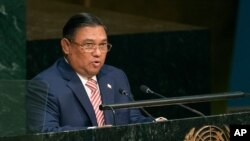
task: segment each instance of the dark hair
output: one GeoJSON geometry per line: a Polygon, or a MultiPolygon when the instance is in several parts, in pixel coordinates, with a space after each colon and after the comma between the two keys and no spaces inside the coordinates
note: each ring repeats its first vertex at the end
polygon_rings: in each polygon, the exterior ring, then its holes
{"type": "Polygon", "coordinates": [[[107,28],[106,27],[101,20],[97,17],[89,13],[81,13],[77,14],[71,17],[64,26],[63,29],[63,37],[65,38],[72,39],[76,30],[78,29],[76,28],[87,26],[103,26],[106,32],[107,32],[107,28]]]}

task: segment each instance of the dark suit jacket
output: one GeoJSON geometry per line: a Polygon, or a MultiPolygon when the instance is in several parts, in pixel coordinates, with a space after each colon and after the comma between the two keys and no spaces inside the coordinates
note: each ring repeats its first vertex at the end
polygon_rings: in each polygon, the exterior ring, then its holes
{"type": "MultiPolygon", "coordinates": [[[[34,132],[45,132],[69,130],[73,130],[82,129],[93,126],[97,126],[95,114],[90,101],[80,79],[66,61],[62,57],[49,68],[36,76],[30,83],[28,88],[27,103],[28,130],[34,132]]],[[[98,83],[100,88],[102,102],[106,104],[125,103],[129,101],[129,97],[119,94],[119,88],[126,90],[131,95],[129,83],[125,74],[123,71],[112,66],[104,65],[97,76],[98,83]]],[[[116,124],[120,125],[143,122],[149,122],[153,119],[143,117],[138,109],[120,109],[115,111],[116,124]]],[[[104,112],[105,120],[105,124],[109,124],[114,125],[113,121],[112,111],[108,110],[104,112]]]]}

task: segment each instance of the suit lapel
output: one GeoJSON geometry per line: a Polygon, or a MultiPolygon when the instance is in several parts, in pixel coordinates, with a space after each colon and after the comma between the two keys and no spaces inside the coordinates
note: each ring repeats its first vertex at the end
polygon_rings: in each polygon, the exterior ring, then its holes
{"type": "Polygon", "coordinates": [[[77,82],[81,80],[71,80],[70,82],[69,80],[68,87],[70,87],[71,88],[75,95],[78,99],[81,104],[87,113],[90,118],[91,122],[93,126],[97,126],[97,122],[94,110],[93,109],[92,105],[87,94],[85,89],[84,88],[84,87],[81,82],[79,82],[81,83],[77,82]]]}
{"type": "MultiPolygon", "coordinates": [[[[59,63],[58,67],[64,79],[68,80],[68,84],[67,85],[73,92],[87,113],[90,119],[93,126],[97,126],[97,122],[94,110],[85,89],[77,75],[72,69],[66,61],[63,58],[59,60],[59,63]]],[[[113,104],[114,102],[114,93],[115,95],[114,88],[114,83],[112,79],[105,74],[106,72],[105,67],[103,67],[100,71],[100,72],[97,76],[98,83],[100,90],[103,105],[104,104],[113,104]]],[[[111,110],[107,110],[105,111],[104,112],[105,120],[106,124],[113,124],[113,115],[111,110]]]]}
{"type": "Polygon", "coordinates": [[[80,103],[87,113],[90,119],[93,126],[97,126],[97,122],[94,110],[93,109],[92,105],[90,101],[86,91],[83,86],[80,79],[79,79],[77,75],[68,64],[64,59],[61,59],[59,63],[59,70],[61,73],[64,79],[68,80],[68,84],[67,85],[73,92],[73,93],[79,101],[80,103]]]}
{"type": "MultiPolygon", "coordinates": [[[[102,103],[105,104],[113,104],[114,102],[114,84],[113,80],[107,77],[103,74],[105,73],[103,69],[102,69],[100,73],[99,73],[97,77],[99,86],[102,99],[102,103]]],[[[105,110],[104,112],[105,120],[106,124],[113,124],[113,115],[111,110],[105,110]]]]}

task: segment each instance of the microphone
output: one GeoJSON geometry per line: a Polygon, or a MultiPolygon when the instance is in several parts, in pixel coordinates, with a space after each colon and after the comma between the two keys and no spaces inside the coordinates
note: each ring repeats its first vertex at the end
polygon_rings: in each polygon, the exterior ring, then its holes
{"type": "MultiPolygon", "coordinates": [[[[142,85],[141,84],[140,89],[143,93],[149,94],[153,94],[157,96],[162,98],[166,98],[166,97],[160,94],[153,91],[148,87],[144,85],[142,85]]],[[[181,107],[186,109],[203,117],[204,117],[206,116],[202,113],[192,108],[182,104],[174,104],[180,106],[181,106],[181,107]]]]}
{"type": "MultiPolygon", "coordinates": [[[[127,96],[131,101],[134,101],[134,99],[130,97],[130,96],[127,92],[126,90],[120,88],[119,90],[120,94],[127,96]]],[[[149,117],[154,121],[152,122],[156,122],[155,118],[142,107],[139,108],[149,117]]]]}

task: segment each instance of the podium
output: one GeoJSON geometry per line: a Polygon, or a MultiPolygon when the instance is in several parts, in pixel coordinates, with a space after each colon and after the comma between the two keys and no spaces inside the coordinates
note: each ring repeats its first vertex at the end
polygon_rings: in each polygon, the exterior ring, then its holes
{"type": "MultiPolygon", "coordinates": [[[[250,125],[250,111],[246,112],[230,113],[217,115],[201,116],[192,117],[177,119],[173,119],[169,118],[167,121],[161,122],[153,122],[123,125],[107,127],[66,131],[58,132],[42,133],[28,134],[22,130],[17,134],[13,134],[9,135],[6,134],[0,137],[0,141],[70,141],[80,141],[84,140],[91,141],[161,141],[198,141],[202,139],[206,141],[208,139],[212,141],[217,139],[220,140],[229,141],[230,135],[230,125],[250,125]]],[[[179,103],[187,103],[201,101],[208,101],[214,99],[218,100],[220,99],[237,97],[246,95],[242,92],[232,92],[227,94],[213,94],[192,96],[180,97],[166,99],[162,99],[138,101],[134,101],[127,103],[114,104],[106,105],[101,104],[100,109],[106,110],[110,110],[109,107],[112,107],[112,109],[133,108],[147,107],[169,105],[179,103]]],[[[17,90],[21,91],[26,85],[26,81],[15,82],[11,83],[8,81],[3,83],[8,85],[13,84],[19,84],[20,89],[17,90]]],[[[17,98],[16,91],[15,89],[12,97],[20,100],[18,102],[22,101],[17,105],[21,105],[25,102],[24,98],[25,94],[23,91],[23,98],[17,98]]],[[[0,126],[7,131],[7,129],[10,124],[5,124],[5,126],[0,126]]],[[[11,131],[18,129],[18,124],[14,124],[15,126],[11,131]]],[[[22,120],[21,116],[16,116],[16,120],[22,120]]],[[[9,118],[14,115],[7,114],[9,118]]],[[[5,86],[7,91],[9,87],[5,86]]],[[[12,100],[13,102],[18,101],[16,100],[12,100]]],[[[26,114],[24,111],[22,115],[26,114]]],[[[19,128],[23,129],[25,126],[19,128]]],[[[7,101],[10,104],[14,104],[7,101]]],[[[17,107],[11,107],[14,109],[17,107]]],[[[25,116],[22,117],[25,119],[25,116]]]]}
{"type": "MultiPolygon", "coordinates": [[[[49,133],[45,133],[27,134],[25,121],[27,120],[27,111],[25,111],[27,89],[26,88],[28,84],[31,84],[31,81],[23,81],[1,81],[1,94],[3,98],[8,97],[3,105],[0,118],[6,120],[0,120],[0,126],[1,130],[0,141],[74,141],[80,141],[84,140],[91,141],[136,141],[140,140],[145,141],[184,141],[195,141],[196,137],[203,138],[207,137],[222,138],[225,140],[229,140],[229,126],[235,124],[250,124],[250,111],[248,112],[231,113],[218,115],[200,116],[176,119],[167,117],[169,121],[161,122],[155,122],[135,124],[89,129],[84,129],[72,131],[68,131],[49,133]],[[12,89],[14,85],[16,89],[12,89]]],[[[161,99],[156,99],[140,101],[134,101],[127,103],[121,103],[106,105],[102,105],[104,110],[110,110],[105,108],[111,107],[114,109],[125,108],[135,108],[157,106],[170,105],[178,103],[186,104],[192,102],[200,102],[245,96],[245,93],[241,92],[231,92],[231,93],[199,95],[195,96],[190,96],[161,99]]],[[[39,91],[41,90],[46,92],[46,87],[41,87],[42,89],[35,88],[39,91]]],[[[40,84],[38,80],[37,84],[40,84]]]]}
{"type": "Polygon", "coordinates": [[[90,141],[139,141],[137,140],[146,141],[194,141],[202,139],[208,139],[214,140],[219,139],[229,141],[230,136],[229,131],[229,127],[234,124],[241,125],[250,124],[250,112],[241,112],[237,113],[233,113],[217,115],[213,115],[204,117],[196,117],[181,119],[177,119],[169,120],[165,122],[136,124],[131,125],[110,127],[91,129],[87,129],[75,131],[68,131],[53,133],[49,133],[29,134],[17,136],[7,137],[1,137],[0,141],[38,141],[85,141],[83,140],[90,141]]]}

